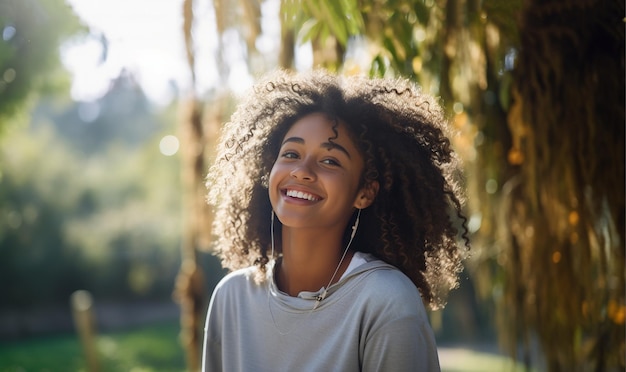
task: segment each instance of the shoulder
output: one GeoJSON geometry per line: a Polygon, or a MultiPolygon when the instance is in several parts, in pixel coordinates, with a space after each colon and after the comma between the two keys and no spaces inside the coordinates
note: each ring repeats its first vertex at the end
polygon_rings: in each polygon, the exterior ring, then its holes
{"type": "Polygon", "coordinates": [[[211,295],[209,306],[209,313],[214,317],[222,315],[224,316],[235,308],[246,307],[254,303],[258,302],[267,291],[265,283],[260,283],[256,280],[258,271],[257,267],[249,267],[232,272],[226,275],[215,287],[211,295]]]}
{"type": "Polygon", "coordinates": [[[258,271],[258,267],[254,266],[249,267],[230,272],[221,279],[217,284],[216,289],[220,288],[225,286],[234,285],[234,283],[245,282],[249,279],[254,279],[254,278],[258,271]]]}
{"type": "Polygon", "coordinates": [[[426,319],[427,316],[423,301],[418,289],[409,278],[398,269],[393,266],[386,264],[379,264],[363,272],[359,281],[359,289],[367,300],[368,307],[372,310],[377,311],[384,311],[390,314],[396,314],[400,317],[407,316],[415,316],[426,319]]]}
{"type": "Polygon", "coordinates": [[[258,280],[259,274],[259,269],[255,265],[250,267],[241,269],[232,272],[223,277],[214,288],[213,297],[220,296],[224,296],[229,293],[247,292],[246,288],[252,290],[260,285],[258,280]]]}
{"type": "Polygon", "coordinates": [[[363,272],[364,289],[370,291],[376,292],[386,297],[409,297],[416,300],[420,295],[417,288],[409,278],[397,268],[388,264],[380,263],[363,272]]]}

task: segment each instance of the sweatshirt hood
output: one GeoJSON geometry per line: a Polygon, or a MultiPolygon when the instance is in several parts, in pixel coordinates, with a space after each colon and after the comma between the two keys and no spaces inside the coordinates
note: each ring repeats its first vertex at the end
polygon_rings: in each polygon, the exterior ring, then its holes
{"type": "MultiPolygon", "coordinates": [[[[352,260],[348,268],[340,280],[329,287],[325,298],[321,301],[316,310],[321,309],[326,306],[331,304],[343,291],[349,291],[361,278],[369,273],[379,270],[393,270],[400,271],[395,267],[369,254],[359,253],[358,259],[356,253],[352,260]],[[352,266],[355,260],[359,261],[358,266],[352,266]]],[[[308,291],[302,291],[295,297],[290,296],[278,289],[274,275],[274,263],[268,271],[267,269],[270,294],[269,295],[273,297],[276,303],[283,308],[283,310],[299,313],[300,312],[310,312],[315,306],[316,299],[324,292],[325,286],[314,292],[308,291]]]]}

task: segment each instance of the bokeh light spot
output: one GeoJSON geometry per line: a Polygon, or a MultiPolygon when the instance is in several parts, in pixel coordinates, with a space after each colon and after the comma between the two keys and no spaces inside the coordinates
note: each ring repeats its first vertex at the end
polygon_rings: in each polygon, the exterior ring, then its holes
{"type": "Polygon", "coordinates": [[[9,68],[5,70],[3,74],[3,79],[5,82],[10,83],[14,81],[16,77],[16,70],[12,68],[9,68]]]}
{"type": "Polygon", "coordinates": [[[456,114],[459,114],[463,112],[464,111],[464,107],[462,103],[461,102],[457,102],[453,104],[453,109],[456,114]]]}
{"type": "Polygon", "coordinates": [[[159,148],[161,153],[166,156],[171,156],[177,153],[180,145],[177,137],[173,135],[165,135],[161,140],[159,144],[159,148]]]}
{"type": "Polygon", "coordinates": [[[7,26],[3,29],[2,36],[2,37],[4,41],[8,41],[13,38],[13,37],[16,33],[16,31],[15,27],[11,26],[7,26]]]}
{"type": "Polygon", "coordinates": [[[486,192],[489,194],[495,194],[498,189],[498,185],[497,181],[493,179],[490,179],[486,182],[485,186],[486,192]]]}
{"type": "Polygon", "coordinates": [[[93,102],[83,102],[79,104],[78,109],[78,114],[81,120],[86,123],[90,123],[95,121],[100,115],[100,104],[95,101],[93,102]]]}

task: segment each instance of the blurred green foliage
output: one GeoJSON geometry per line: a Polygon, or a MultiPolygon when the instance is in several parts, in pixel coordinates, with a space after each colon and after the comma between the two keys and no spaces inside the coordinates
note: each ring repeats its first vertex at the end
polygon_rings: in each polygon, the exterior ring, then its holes
{"type": "Polygon", "coordinates": [[[179,159],[175,156],[165,156],[159,152],[159,141],[164,135],[172,133],[175,122],[173,106],[160,113],[152,108],[139,88],[128,75],[122,75],[113,83],[109,92],[99,100],[92,102],[61,103],[52,99],[42,100],[33,112],[30,125],[8,131],[0,140],[0,280],[9,284],[0,299],[0,307],[21,308],[61,302],[65,304],[71,293],[77,289],[89,289],[98,299],[161,298],[169,299],[180,260],[179,247],[181,220],[179,173],[179,159]],[[81,116],[80,112],[83,105],[98,107],[98,115],[81,116]]]}
{"type": "Polygon", "coordinates": [[[56,90],[60,86],[66,85],[68,81],[67,75],[61,67],[59,55],[59,45],[66,38],[83,30],[78,18],[64,0],[1,0],[0,6],[0,130],[14,116],[33,93],[56,90]]]}

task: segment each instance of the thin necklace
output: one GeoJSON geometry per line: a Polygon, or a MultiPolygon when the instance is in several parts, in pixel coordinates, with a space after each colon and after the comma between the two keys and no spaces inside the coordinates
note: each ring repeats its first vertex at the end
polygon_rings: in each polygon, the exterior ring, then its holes
{"type": "MultiPolygon", "coordinates": [[[[350,247],[356,233],[360,217],[361,209],[358,209],[356,220],[352,228],[352,232],[349,241],[337,266],[329,282],[321,294],[316,297],[316,302],[310,311],[309,311],[305,320],[294,325],[288,330],[286,332],[281,330],[276,321],[272,310],[270,298],[270,294],[271,282],[268,286],[267,297],[269,311],[274,325],[280,335],[288,335],[300,325],[306,322],[311,315],[313,311],[317,309],[321,301],[325,299],[329,288],[335,277],[350,247]]],[[[274,213],[272,209],[271,228],[271,257],[274,258],[274,213]]],[[[271,270],[272,276],[272,280],[274,280],[274,270],[276,261],[275,258],[271,270]]]]}

